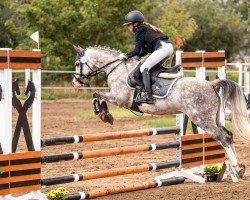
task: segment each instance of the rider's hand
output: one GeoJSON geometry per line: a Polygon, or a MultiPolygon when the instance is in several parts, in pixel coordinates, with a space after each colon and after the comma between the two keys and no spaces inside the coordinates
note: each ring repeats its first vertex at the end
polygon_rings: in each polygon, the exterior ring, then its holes
{"type": "Polygon", "coordinates": [[[118,60],[124,60],[128,59],[127,55],[125,53],[121,53],[118,58],[120,59],[118,60]]]}

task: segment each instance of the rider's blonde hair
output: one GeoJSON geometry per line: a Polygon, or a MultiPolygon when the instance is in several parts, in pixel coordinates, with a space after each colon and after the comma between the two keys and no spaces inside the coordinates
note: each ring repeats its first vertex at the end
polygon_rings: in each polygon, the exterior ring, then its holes
{"type": "Polygon", "coordinates": [[[163,33],[163,30],[162,29],[151,24],[147,22],[144,22],[144,24],[150,26],[153,30],[163,33]]]}
{"type": "MultiPolygon", "coordinates": [[[[152,28],[153,30],[163,33],[163,30],[162,29],[151,24],[147,22],[143,22],[142,24],[144,24],[152,28]]],[[[135,27],[136,27],[141,24],[141,23],[136,22],[134,23],[135,27]]]]}

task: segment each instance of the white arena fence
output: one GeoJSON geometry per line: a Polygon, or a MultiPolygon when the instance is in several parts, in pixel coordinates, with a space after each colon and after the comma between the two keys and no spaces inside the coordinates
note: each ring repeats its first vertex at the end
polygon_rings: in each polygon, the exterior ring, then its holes
{"type": "MultiPolygon", "coordinates": [[[[237,68],[237,70],[226,70],[226,76],[230,74],[236,74],[238,83],[242,88],[244,92],[244,93],[247,97],[250,93],[250,67],[250,63],[227,63],[226,66],[233,66],[237,68]]],[[[75,71],[68,71],[48,70],[41,70],[42,75],[43,74],[53,74],[57,75],[64,74],[72,75],[72,78],[75,71]]],[[[65,86],[60,86],[60,82],[57,86],[42,86],[43,91],[44,90],[69,90],[73,89],[71,85],[65,86]]],[[[94,90],[101,89],[106,90],[109,88],[107,87],[82,87],[79,89],[84,90],[94,90]]],[[[190,76],[195,76],[195,70],[188,70],[184,69],[184,74],[190,76]]],[[[25,76],[26,84],[28,79],[30,79],[30,70],[26,68],[25,72],[25,76]]],[[[217,70],[211,69],[207,69],[207,73],[212,75],[217,73],[217,70]]],[[[14,70],[14,72],[18,73],[20,72],[24,72],[24,70],[14,70]]]]}

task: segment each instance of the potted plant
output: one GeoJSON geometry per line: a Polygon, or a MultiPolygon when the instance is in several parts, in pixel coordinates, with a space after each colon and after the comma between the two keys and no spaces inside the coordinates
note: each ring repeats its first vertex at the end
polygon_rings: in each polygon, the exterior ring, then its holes
{"type": "Polygon", "coordinates": [[[69,194],[69,193],[66,188],[62,187],[60,187],[54,190],[49,191],[46,195],[49,200],[63,200],[63,197],[68,194],[69,194]]]}
{"type": "Polygon", "coordinates": [[[223,167],[219,164],[215,165],[205,166],[204,170],[206,178],[206,179],[208,182],[212,182],[217,181],[218,176],[222,168],[223,167]]]}

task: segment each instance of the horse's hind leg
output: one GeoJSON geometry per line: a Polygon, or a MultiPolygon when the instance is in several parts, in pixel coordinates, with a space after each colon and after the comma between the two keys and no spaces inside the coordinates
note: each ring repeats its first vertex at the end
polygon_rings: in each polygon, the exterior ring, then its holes
{"type": "Polygon", "coordinates": [[[245,164],[241,163],[238,157],[237,156],[234,146],[233,141],[233,137],[232,133],[225,128],[220,122],[217,122],[218,126],[219,129],[226,134],[226,138],[224,139],[228,142],[228,146],[224,146],[224,148],[231,162],[231,163],[235,168],[239,177],[242,178],[243,178],[246,169],[245,164]]]}
{"type": "Polygon", "coordinates": [[[190,117],[190,118],[195,124],[208,133],[211,133],[213,138],[221,143],[221,144],[224,148],[231,162],[231,163],[235,168],[237,172],[239,177],[241,178],[244,176],[245,170],[245,165],[240,163],[239,164],[239,159],[237,157],[236,153],[234,149],[233,142],[233,138],[232,133],[225,128],[222,124],[214,122],[217,120],[213,120],[210,116],[210,118],[203,119],[202,115],[198,115],[202,118],[201,119],[197,119],[197,117],[190,117]]]}
{"type": "Polygon", "coordinates": [[[230,132],[220,124],[218,125],[216,122],[216,116],[209,115],[206,113],[200,113],[199,115],[195,114],[193,115],[189,113],[187,113],[187,114],[193,123],[208,133],[211,133],[213,138],[221,142],[222,146],[226,147],[230,144],[232,143],[232,133],[230,132]]]}
{"type": "MultiPolygon", "coordinates": [[[[218,126],[216,123],[216,120],[211,119],[207,118],[205,119],[201,119],[204,117],[200,117],[202,118],[198,120],[193,119],[190,117],[193,122],[202,129],[206,132],[212,134],[212,138],[213,138],[221,143],[221,144],[230,155],[232,154],[232,150],[231,146],[233,141],[232,135],[233,134],[226,129],[226,128],[221,125],[218,126]]],[[[232,159],[233,162],[237,162],[236,155],[235,158],[232,159]]],[[[201,116],[200,114],[199,116],[201,116]]]]}

